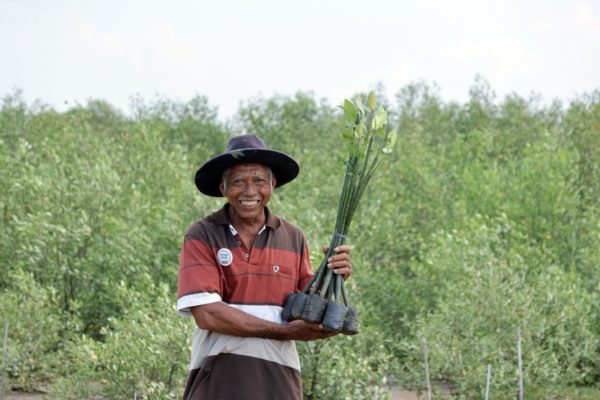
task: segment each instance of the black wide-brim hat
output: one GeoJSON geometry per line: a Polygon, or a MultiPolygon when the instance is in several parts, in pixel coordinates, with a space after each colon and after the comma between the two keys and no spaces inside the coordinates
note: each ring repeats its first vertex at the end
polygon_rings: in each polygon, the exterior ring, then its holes
{"type": "Polygon", "coordinates": [[[270,167],[276,179],[276,187],[280,187],[296,178],[299,172],[299,165],[294,159],[284,153],[267,148],[262,139],[255,135],[242,135],[231,138],[228,142],[224,153],[216,156],[205,163],[197,170],[195,177],[195,182],[196,186],[200,192],[206,195],[216,197],[223,197],[219,187],[222,181],[223,172],[234,165],[246,163],[255,163],[264,165],[270,167]]]}

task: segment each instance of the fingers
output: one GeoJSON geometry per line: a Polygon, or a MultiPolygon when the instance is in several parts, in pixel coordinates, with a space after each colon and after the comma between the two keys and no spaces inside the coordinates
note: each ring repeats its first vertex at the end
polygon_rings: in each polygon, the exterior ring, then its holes
{"type": "Polygon", "coordinates": [[[315,331],[323,331],[323,328],[321,324],[314,323],[302,320],[303,319],[298,319],[289,322],[289,325],[293,325],[298,327],[299,328],[303,329],[307,329],[315,331]]]}
{"type": "Polygon", "coordinates": [[[345,281],[352,273],[352,266],[349,258],[347,254],[339,254],[333,256],[328,259],[328,267],[332,269],[335,274],[343,275],[345,281]]]}
{"type": "MultiPolygon", "coordinates": [[[[352,271],[352,267],[350,257],[349,255],[351,248],[349,245],[340,245],[335,248],[335,254],[328,258],[328,267],[333,269],[333,272],[343,276],[345,281],[351,275],[352,271]]],[[[329,249],[329,246],[323,246],[324,253],[327,253],[329,249]]]]}
{"type": "Polygon", "coordinates": [[[328,332],[322,331],[324,332],[322,338],[323,339],[330,338],[338,334],[334,332],[328,332]]]}
{"type": "Polygon", "coordinates": [[[350,268],[351,270],[351,264],[350,260],[346,258],[344,259],[337,258],[333,257],[328,258],[328,267],[333,269],[336,270],[342,268],[350,268]]]}
{"type": "Polygon", "coordinates": [[[349,254],[351,250],[351,248],[349,245],[343,244],[345,245],[341,245],[335,248],[335,252],[338,253],[342,253],[349,254]]]}
{"type": "Polygon", "coordinates": [[[346,253],[340,253],[338,254],[332,255],[332,256],[328,258],[328,267],[333,268],[338,268],[349,267],[351,263],[350,256],[346,253]]]}
{"type": "Polygon", "coordinates": [[[294,320],[289,323],[289,326],[292,326],[296,329],[292,337],[293,340],[302,340],[306,341],[322,339],[329,338],[336,335],[336,332],[328,332],[324,330],[321,324],[311,323],[306,321],[300,320],[294,320]]]}
{"type": "MultiPolygon", "coordinates": [[[[351,246],[345,244],[343,245],[338,246],[334,249],[336,253],[340,254],[341,253],[349,254],[351,250],[351,246]]],[[[324,246],[323,247],[323,252],[326,253],[328,252],[330,246],[326,245],[324,246]]]]}
{"type": "Polygon", "coordinates": [[[342,268],[334,269],[333,272],[334,273],[337,275],[341,275],[342,276],[344,281],[345,281],[351,276],[352,272],[351,266],[350,268],[342,268]]]}

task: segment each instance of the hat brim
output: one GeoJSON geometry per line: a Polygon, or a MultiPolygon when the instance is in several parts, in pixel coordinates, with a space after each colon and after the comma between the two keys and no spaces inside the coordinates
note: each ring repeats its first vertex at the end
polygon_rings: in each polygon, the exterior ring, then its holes
{"type": "Polygon", "coordinates": [[[196,186],[200,192],[206,195],[214,197],[223,197],[220,188],[223,172],[227,169],[235,165],[246,163],[255,163],[264,165],[270,167],[276,178],[276,187],[280,187],[296,178],[299,172],[299,166],[296,161],[286,154],[281,152],[267,149],[241,149],[222,154],[215,157],[208,161],[199,168],[195,175],[195,182],[196,186]]]}

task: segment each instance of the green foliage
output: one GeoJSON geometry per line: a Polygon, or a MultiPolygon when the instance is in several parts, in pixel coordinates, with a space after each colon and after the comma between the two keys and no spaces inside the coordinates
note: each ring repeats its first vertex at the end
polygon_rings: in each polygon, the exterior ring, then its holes
{"type": "Polygon", "coordinates": [[[103,103],[93,102],[86,108],[72,109],[63,116],[45,112],[25,120],[33,128],[10,144],[5,142],[0,162],[3,170],[2,189],[6,196],[2,202],[4,221],[8,228],[0,243],[0,255],[13,261],[0,275],[0,283],[10,270],[23,270],[32,272],[39,282],[57,288],[65,309],[75,300],[96,306],[81,309],[86,332],[96,336],[108,318],[121,312],[113,298],[113,285],[125,274],[133,283],[140,274],[149,273],[159,281],[168,282],[174,287],[171,270],[163,267],[176,261],[181,232],[179,226],[185,226],[195,218],[194,207],[199,208],[193,189],[188,183],[193,170],[186,151],[181,146],[163,147],[163,131],[152,129],[154,121],[132,124],[103,103]],[[55,123],[46,123],[48,119],[60,119],[55,123]]]}
{"type": "Polygon", "coordinates": [[[332,133],[339,122],[332,114],[332,109],[324,102],[319,103],[308,93],[298,93],[294,96],[275,96],[268,99],[258,98],[242,102],[236,118],[240,130],[256,134],[265,140],[268,146],[293,155],[302,165],[305,156],[314,157],[314,150],[328,148],[335,150],[335,143],[339,143],[339,138],[332,133]]]}
{"type": "Polygon", "coordinates": [[[193,323],[188,319],[177,315],[173,301],[173,294],[166,284],[158,286],[153,284],[150,277],[146,276],[142,283],[145,287],[144,291],[133,290],[122,283],[115,288],[118,303],[125,311],[121,318],[110,319],[109,325],[103,328],[104,341],[96,341],[87,336],[82,336],[63,351],[63,360],[68,360],[63,371],[64,377],[54,385],[50,398],[61,399],[72,399],[89,398],[98,395],[113,399],[130,399],[135,394],[138,399],[170,399],[181,398],[187,375],[187,365],[189,361],[189,343],[191,339],[193,323]]]}
{"type": "MultiPolygon", "coordinates": [[[[361,311],[361,335],[299,345],[306,395],[311,398],[384,398],[385,378],[422,387],[421,339],[426,337],[430,348],[430,367],[435,379],[450,380],[465,398],[481,397],[486,364],[493,364],[492,398],[514,397],[516,326],[522,328],[526,393],[552,398],[582,397],[600,384],[600,278],[600,158],[600,95],[596,92],[580,96],[567,104],[541,105],[539,97],[522,98],[513,94],[499,101],[487,82],[477,77],[467,103],[443,102],[438,89],[421,82],[404,87],[396,96],[396,108],[379,96],[387,111],[388,124],[399,132],[395,151],[386,156],[386,164],[376,172],[357,209],[348,243],[353,245],[353,277],[347,283],[348,295],[361,311]]],[[[291,154],[302,166],[298,179],[275,192],[269,208],[305,229],[314,266],[322,257],[321,246],[328,243],[334,224],[347,149],[338,133],[369,109],[377,126],[384,119],[373,96],[364,96],[345,113],[308,93],[244,100],[235,119],[227,125],[218,121],[216,109],[201,95],[184,104],[160,97],[150,102],[135,98],[128,116],[97,99],[60,113],[40,103],[28,105],[18,91],[2,99],[0,113],[0,318],[10,320],[9,360],[5,368],[12,385],[30,389],[52,387],[53,398],[131,398],[134,392],[145,398],[174,398],[181,393],[188,358],[191,321],[179,318],[173,311],[178,255],[183,232],[191,222],[221,206],[222,200],[199,196],[192,182],[197,166],[222,149],[232,129],[258,134],[271,147],[291,154]]]]}
{"type": "Polygon", "coordinates": [[[299,343],[303,376],[303,385],[306,399],[343,399],[347,400],[372,399],[385,399],[387,392],[385,388],[392,363],[391,355],[385,347],[386,337],[375,331],[363,331],[357,336],[338,336],[333,339],[299,343]]]}
{"type": "Polygon", "coordinates": [[[597,206],[600,196],[600,156],[597,150],[600,145],[600,91],[598,90],[593,93],[581,96],[572,102],[566,111],[564,117],[565,122],[561,128],[561,132],[565,141],[565,145],[572,147],[581,155],[578,167],[580,184],[579,186],[580,194],[590,206],[597,206]]]}
{"type": "Polygon", "coordinates": [[[186,103],[174,102],[165,98],[158,98],[148,104],[140,97],[135,98],[132,104],[132,111],[137,121],[143,122],[148,128],[160,137],[161,145],[171,147],[181,151],[178,146],[183,147],[187,156],[196,164],[200,164],[206,161],[206,154],[213,155],[221,152],[224,147],[228,137],[228,129],[217,121],[217,109],[211,106],[205,96],[196,96],[186,103]]]}
{"type": "MultiPolygon", "coordinates": [[[[530,246],[531,241],[515,230],[515,226],[504,217],[490,221],[474,220],[470,229],[461,232],[443,233],[437,236],[424,264],[422,274],[440,274],[432,278],[431,287],[440,292],[435,314],[423,314],[413,326],[414,337],[427,339],[432,376],[438,379],[449,379],[456,382],[459,392],[469,397],[483,394],[487,364],[491,364],[494,371],[494,386],[498,392],[494,397],[513,398],[517,381],[516,368],[516,328],[521,327],[524,349],[525,381],[531,384],[588,384],[592,382],[599,346],[590,318],[593,309],[594,295],[580,290],[580,279],[558,267],[535,247],[530,246]]],[[[417,372],[422,359],[420,349],[412,348],[414,360],[411,366],[417,372]]]]}
{"type": "MultiPolygon", "coordinates": [[[[61,364],[61,360],[57,356],[75,337],[81,326],[74,313],[67,313],[62,310],[58,294],[52,287],[48,288],[41,285],[35,280],[32,274],[22,271],[18,271],[11,274],[8,278],[8,286],[2,293],[0,297],[0,320],[2,337],[4,337],[5,327],[8,326],[7,358],[2,364],[6,372],[7,382],[6,387],[16,387],[25,390],[46,390],[58,376],[57,370],[61,364]]],[[[73,304],[74,309],[79,308],[73,304]]]]}
{"type": "Polygon", "coordinates": [[[525,399],[530,400],[542,399],[549,400],[594,400],[600,398],[600,391],[597,389],[574,386],[558,385],[543,385],[539,386],[530,387],[525,393],[525,399]]]}

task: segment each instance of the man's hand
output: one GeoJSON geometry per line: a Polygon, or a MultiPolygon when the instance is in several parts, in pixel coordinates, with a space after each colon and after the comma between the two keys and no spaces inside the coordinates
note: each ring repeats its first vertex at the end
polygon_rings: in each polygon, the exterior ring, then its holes
{"type": "MultiPolygon", "coordinates": [[[[346,281],[351,275],[352,271],[352,267],[350,258],[349,254],[351,249],[349,245],[340,245],[334,249],[336,254],[335,254],[328,259],[328,267],[333,269],[334,274],[341,274],[346,281]]],[[[329,249],[329,246],[324,246],[322,251],[326,254],[329,249]]]]}
{"type": "Polygon", "coordinates": [[[297,340],[308,341],[327,338],[337,335],[336,333],[323,330],[322,325],[301,320],[295,320],[283,325],[286,331],[283,337],[288,340],[297,340]]]}

